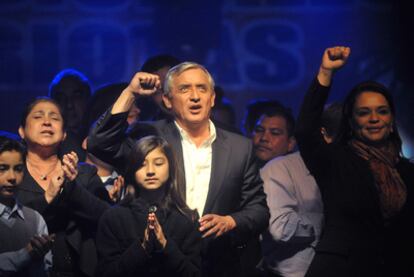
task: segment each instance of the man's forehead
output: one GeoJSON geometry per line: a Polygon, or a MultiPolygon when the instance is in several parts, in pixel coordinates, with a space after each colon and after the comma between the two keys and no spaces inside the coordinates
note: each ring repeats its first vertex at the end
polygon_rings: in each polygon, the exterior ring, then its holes
{"type": "Polygon", "coordinates": [[[62,79],[52,88],[58,92],[66,90],[73,90],[80,89],[85,90],[83,89],[88,88],[88,84],[83,81],[80,79],[74,76],[68,76],[62,79]]]}
{"type": "Polygon", "coordinates": [[[263,127],[272,128],[286,128],[286,118],[280,115],[276,115],[272,116],[262,115],[259,119],[257,125],[259,125],[263,127]]]}
{"type": "Polygon", "coordinates": [[[176,74],[174,77],[175,80],[177,80],[181,81],[195,79],[195,78],[199,79],[203,79],[206,81],[208,81],[208,77],[206,72],[203,70],[199,68],[190,68],[176,74]]]}
{"type": "Polygon", "coordinates": [[[0,164],[3,165],[8,165],[13,163],[22,164],[23,162],[23,157],[21,153],[17,151],[13,150],[7,150],[0,153],[0,164]]]}

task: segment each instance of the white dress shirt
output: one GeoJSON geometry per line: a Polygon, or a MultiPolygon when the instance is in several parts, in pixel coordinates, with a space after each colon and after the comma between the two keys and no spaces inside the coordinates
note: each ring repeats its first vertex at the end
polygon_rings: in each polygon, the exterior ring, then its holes
{"type": "Polygon", "coordinates": [[[196,209],[199,215],[202,216],[208,193],[211,173],[212,157],[212,144],[216,138],[216,130],[214,124],[209,120],[209,125],[210,135],[198,148],[190,138],[185,130],[182,128],[175,122],[181,136],[181,141],[183,152],[183,156],[185,172],[186,188],[186,204],[192,209],[196,209]]]}

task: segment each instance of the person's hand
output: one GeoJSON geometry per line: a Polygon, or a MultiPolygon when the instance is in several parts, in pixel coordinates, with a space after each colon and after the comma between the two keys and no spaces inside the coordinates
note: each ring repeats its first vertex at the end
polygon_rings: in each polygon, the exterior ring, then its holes
{"type": "Polygon", "coordinates": [[[234,219],[230,216],[221,216],[214,214],[207,214],[205,215],[199,219],[200,226],[199,231],[203,233],[202,237],[204,238],[213,235],[215,236],[215,238],[219,237],[235,228],[237,224],[236,223],[234,219]]]}
{"type": "Polygon", "coordinates": [[[72,152],[69,153],[64,155],[62,161],[62,168],[63,174],[65,179],[72,181],[77,177],[78,173],[78,167],[77,169],[78,161],[78,157],[76,153],[72,151],[72,152]]]}
{"type": "Polygon", "coordinates": [[[78,161],[77,153],[73,152],[67,154],[63,156],[62,163],[61,167],[57,174],[53,175],[45,192],[45,198],[47,203],[51,203],[55,197],[59,194],[63,186],[65,180],[73,181],[76,177],[78,173],[77,165],[78,161]]]}
{"type": "Polygon", "coordinates": [[[112,187],[108,192],[109,198],[112,200],[110,201],[116,202],[120,199],[123,187],[124,187],[125,181],[124,183],[124,179],[122,176],[118,176],[115,180],[112,187]]]}
{"type": "Polygon", "coordinates": [[[349,47],[339,46],[335,47],[327,48],[324,52],[322,59],[321,68],[327,70],[336,70],[342,67],[346,62],[350,54],[351,50],[349,47]]]}
{"type": "Polygon", "coordinates": [[[129,185],[126,186],[126,191],[125,195],[129,195],[134,196],[135,194],[135,190],[134,186],[129,184],[129,185]]]}
{"type": "Polygon", "coordinates": [[[158,75],[143,72],[139,72],[134,75],[134,76],[127,88],[129,91],[135,94],[135,96],[144,95],[151,95],[155,93],[161,86],[160,79],[158,75]]]}
{"type": "Polygon", "coordinates": [[[335,47],[327,48],[324,52],[318,75],[318,79],[321,84],[325,86],[329,86],[330,85],[333,73],[345,65],[350,55],[351,51],[350,47],[339,46],[335,47]]]}
{"type": "Polygon", "coordinates": [[[142,72],[137,72],[134,76],[127,87],[123,90],[121,94],[117,99],[111,109],[111,114],[116,114],[120,113],[129,112],[134,104],[137,97],[141,96],[145,96],[152,95],[161,87],[160,79],[158,75],[142,72]]]}
{"type": "Polygon", "coordinates": [[[167,241],[164,234],[161,226],[155,214],[156,213],[150,213],[148,214],[147,223],[147,228],[145,229],[144,236],[144,240],[142,244],[143,248],[147,251],[151,251],[155,249],[149,249],[151,244],[155,242],[151,241],[150,235],[151,231],[155,236],[155,238],[162,249],[164,249],[167,243],[167,241]]]}
{"type": "Polygon", "coordinates": [[[167,241],[165,237],[161,226],[155,214],[156,213],[149,213],[148,216],[148,226],[147,224],[148,231],[153,231],[155,235],[156,238],[161,245],[163,249],[165,248],[167,241]]]}
{"type": "Polygon", "coordinates": [[[47,235],[43,234],[45,235],[38,236],[36,235],[32,237],[30,241],[27,245],[26,248],[28,252],[32,259],[41,259],[50,249],[53,243],[55,238],[55,234],[47,235]]]}

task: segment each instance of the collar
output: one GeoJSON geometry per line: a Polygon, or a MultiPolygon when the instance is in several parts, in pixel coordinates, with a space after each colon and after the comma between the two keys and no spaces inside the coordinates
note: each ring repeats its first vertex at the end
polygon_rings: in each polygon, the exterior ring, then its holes
{"type": "MultiPolygon", "coordinates": [[[[212,144],[215,140],[217,135],[216,133],[216,129],[214,124],[210,119],[209,122],[209,129],[210,133],[208,138],[202,143],[200,147],[204,147],[211,146],[212,144]]],[[[190,137],[186,131],[176,122],[178,121],[174,121],[175,124],[177,128],[178,129],[182,139],[190,142],[193,143],[190,138],[190,137]]]]}
{"type": "Polygon", "coordinates": [[[105,183],[107,180],[112,179],[114,180],[115,179],[120,175],[115,171],[112,171],[111,175],[107,176],[100,177],[102,182],[105,183]]]}
{"type": "Polygon", "coordinates": [[[8,220],[15,212],[19,216],[24,220],[25,219],[24,216],[22,208],[22,206],[16,199],[15,204],[11,210],[5,205],[1,203],[0,204],[0,217],[4,217],[6,213],[8,214],[7,217],[8,220]]]}

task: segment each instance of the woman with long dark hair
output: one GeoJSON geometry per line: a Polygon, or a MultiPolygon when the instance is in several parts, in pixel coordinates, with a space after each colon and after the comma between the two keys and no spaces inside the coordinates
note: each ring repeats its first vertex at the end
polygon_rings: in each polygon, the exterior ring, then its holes
{"type": "Polygon", "coordinates": [[[410,253],[414,247],[413,236],[414,231],[410,223],[413,217],[413,201],[414,165],[404,158],[401,152],[401,141],[396,123],[396,110],[390,93],[387,88],[376,82],[369,81],[360,83],[353,88],[346,98],[343,105],[343,115],[339,134],[334,143],[330,144],[324,143],[319,130],[319,124],[325,101],[328,97],[333,74],[345,64],[350,54],[350,47],[333,47],[325,50],[319,72],[305,97],[298,120],[296,136],[302,157],[319,185],[324,203],[325,223],[321,239],[316,248],[316,253],[306,276],[414,276],[410,253]]]}
{"type": "Polygon", "coordinates": [[[199,276],[201,264],[200,257],[201,237],[197,227],[196,213],[189,209],[185,203],[178,189],[178,185],[182,177],[176,165],[172,150],[165,140],[156,136],[147,136],[137,141],[133,147],[128,159],[126,173],[126,182],[133,185],[135,190],[134,195],[128,195],[124,201],[118,206],[108,210],[102,217],[99,225],[97,237],[97,244],[99,259],[99,276],[199,276]]]}

